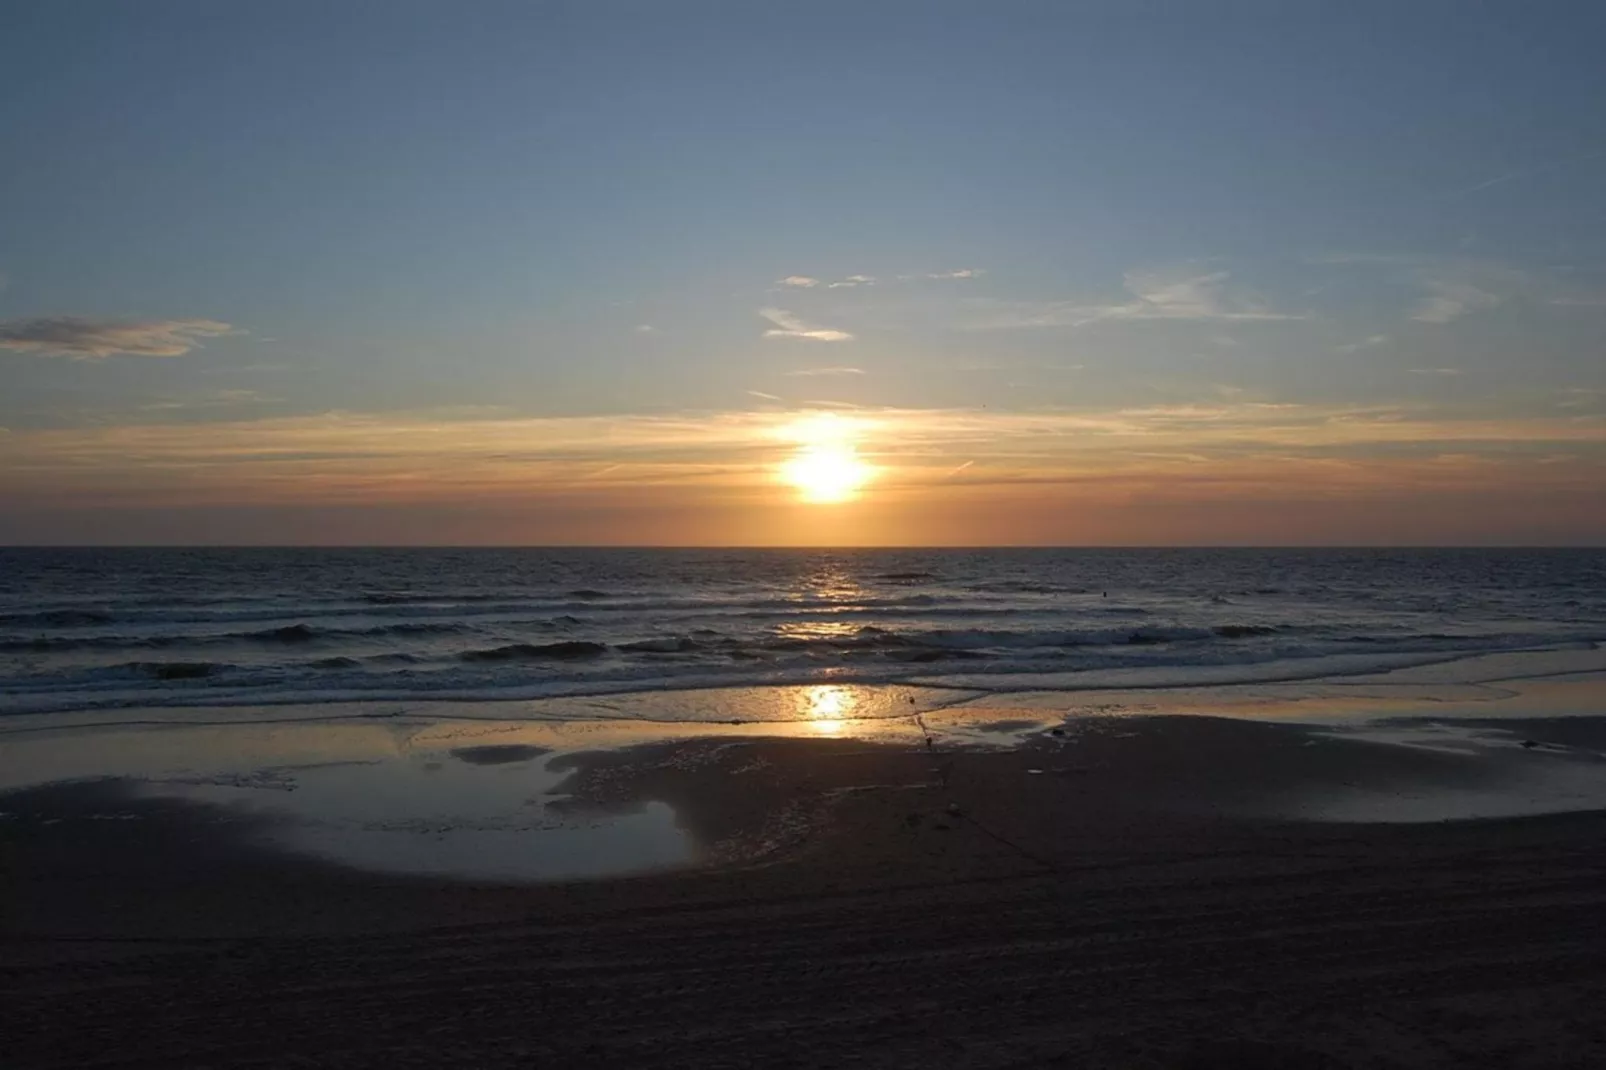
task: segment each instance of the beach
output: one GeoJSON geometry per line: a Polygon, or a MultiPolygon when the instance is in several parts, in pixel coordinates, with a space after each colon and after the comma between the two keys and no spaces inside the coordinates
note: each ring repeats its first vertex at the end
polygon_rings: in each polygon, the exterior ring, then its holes
{"type": "Polygon", "coordinates": [[[519,1069],[545,1070],[1606,1070],[1606,144],[1606,3],[1122,2],[267,2],[11,0],[0,5],[0,192],[0,517],[0,1070],[519,1069]]]}
{"type": "Polygon", "coordinates": [[[1582,670],[1462,697],[1417,671],[1366,681],[1064,702],[1024,694],[1014,703],[832,724],[569,724],[417,714],[410,720],[333,710],[277,711],[270,723],[223,725],[186,709],[115,728],[61,725],[7,736],[8,776],[25,760],[40,782],[0,795],[5,850],[3,999],[8,1066],[336,1065],[835,1066],[1593,1066],[1606,1056],[1595,1008],[1606,989],[1606,763],[1601,674],[1582,670]],[[356,769],[371,775],[357,803],[319,791],[356,769]],[[52,778],[70,753],[104,775],[52,778]],[[483,864],[517,845],[547,860],[483,864]],[[454,774],[464,778],[434,797],[417,785],[454,774]],[[538,865],[566,865],[571,875],[533,879],[538,865]],[[375,796],[387,797],[391,821],[374,820],[375,796]],[[469,783],[492,784],[469,813],[469,783]]]}

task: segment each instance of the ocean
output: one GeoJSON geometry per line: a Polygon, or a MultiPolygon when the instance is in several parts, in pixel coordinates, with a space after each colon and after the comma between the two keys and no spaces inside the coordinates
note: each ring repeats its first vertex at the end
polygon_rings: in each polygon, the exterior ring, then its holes
{"type": "Polygon", "coordinates": [[[1494,651],[1588,649],[1606,640],[1606,550],[1114,549],[858,550],[0,548],[0,716],[118,708],[428,700],[486,701],[783,684],[893,683],[992,692],[1184,686],[1315,679],[1455,660],[1494,651]]]}

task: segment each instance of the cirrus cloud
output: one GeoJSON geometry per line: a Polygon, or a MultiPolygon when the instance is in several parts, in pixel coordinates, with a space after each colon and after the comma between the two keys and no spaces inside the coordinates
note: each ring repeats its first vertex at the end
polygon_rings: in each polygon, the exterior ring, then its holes
{"type": "Polygon", "coordinates": [[[1304,319],[1304,314],[1273,311],[1254,294],[1230,285],[1230,274],[1223,270],[1204,272],[1184,266],[1167,270],[1126,272],[1123,281],[1129,299],[1099,304],[1074,301],[1003,301],[982,298],[967,303],[983,315],[964,325],[970,329],[1066,327],[1078,328],[1103,321],[1175,320],[1180,321],[1284,321],[1304,319]]]}
{"type": "Polygon", "coordinates": [[[771,307],[759,309],[759,315],[771,322],[774,326],[764,332],[764,338],[777,338],[798,339],[827,342],[840,342],[851,341],[855,338],[851,333],[835,329],[809,326],[792,313],[786,310],[771,307]]]}
{"type": "Polygon", "coordinates": [[[51,356],[64,356],[77,359],[101,359],[120,354],[158,357],[181,356],[200,345],[200,339],[229,333],[233,329],[229,323],[205,319],[140,320],[110,320],[70,316],[0,320],[0,349],[51,356]]]}

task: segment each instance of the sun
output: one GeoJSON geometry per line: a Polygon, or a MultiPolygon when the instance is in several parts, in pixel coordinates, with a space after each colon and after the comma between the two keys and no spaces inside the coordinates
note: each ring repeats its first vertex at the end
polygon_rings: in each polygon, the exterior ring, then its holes
{"type": "Polygon", "coordinates": [[[803,418],[789,427],[787,437],[798,443],[793,455],[780,466],[780,479],[798,490],[804,501],[820,504],[836,503],[851,500],[874,475],[874,468],[859,457],[854,439],[858,428],[841,417],[828,413],[803,418]]]}
{"type": "Polygon", "coordinates": [[[804,501],[816,503],[831,503],[851,500],[870,477],[871,470],[856,454],[852,447],[832,444],[800,447],[796,455],[782,466],[782,478],[799,490],[804,501]]]}

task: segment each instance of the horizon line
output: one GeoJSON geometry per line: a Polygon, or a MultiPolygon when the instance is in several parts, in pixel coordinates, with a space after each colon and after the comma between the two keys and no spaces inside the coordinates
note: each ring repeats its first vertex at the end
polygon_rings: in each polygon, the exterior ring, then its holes
{"type": "Polygon", "coordinates": [[[1592,543],[1310,543],[1144,543],[1130,544],[1106,543],[936,544],[756,544],[506,543],[327,543],[0,543],[0,550],[425,550],[583,550],[682,551],[949,551],[960,552],[1017,550],[1531,550],[1606,550],[1606,542],[1592,543]]]}

